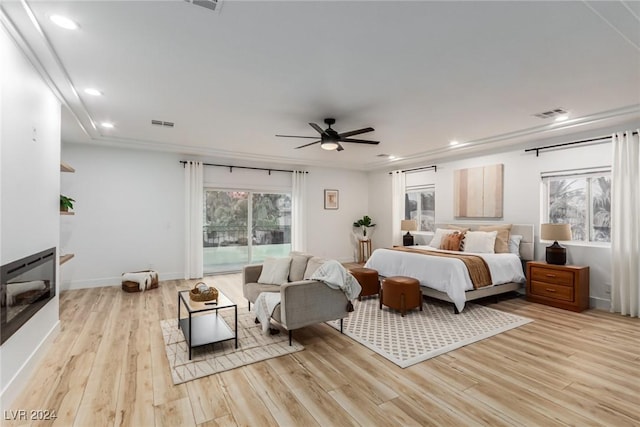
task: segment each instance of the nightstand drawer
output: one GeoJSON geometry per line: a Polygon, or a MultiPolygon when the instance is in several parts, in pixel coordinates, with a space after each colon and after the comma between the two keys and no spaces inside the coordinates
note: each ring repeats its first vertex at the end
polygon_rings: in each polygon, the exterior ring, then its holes
{"type": "Polygon", "coordinates": [[[537,266],[531,269],[531,280],[541,282],[564,285],[567,286],[573,286],[574,278],[574,273],[571,271],[567,271],[548,268],[540,267],[537,266]]]}
{"type": "Polygon", "coordinates": [[[532,280],[530,290],[531,294],[534,295],[566,301],[574,301],[574,291],[573,287],[558,285],[550,283],[540,282],[532,280]]]}

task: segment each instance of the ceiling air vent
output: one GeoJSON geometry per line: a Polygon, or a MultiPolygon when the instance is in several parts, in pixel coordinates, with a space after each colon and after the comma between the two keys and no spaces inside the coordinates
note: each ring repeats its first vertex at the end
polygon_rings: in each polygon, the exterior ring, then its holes
{"type": "Polygon", "coordinates": [[[151,123],[152,125],[161,126],[172,128],[174,127],[174,122],[170,122],[157,120],[152,120],[151,123]]]}
{"type": "Polygon", "coordinates": [[[222,1],[223,0],[185,0],[186,2],[191,3],[198,6],[204,7],[213,11],[214,11],[218,10],[222,1]]]}
{"type": "Polygon", "coordinates": [[[535,114],[534,115],[534,116],[542,119],[546,119],[555,118],[559,116],[564,116],[568,114],[568,111],[560,107],[547,111],[535,114]]]}

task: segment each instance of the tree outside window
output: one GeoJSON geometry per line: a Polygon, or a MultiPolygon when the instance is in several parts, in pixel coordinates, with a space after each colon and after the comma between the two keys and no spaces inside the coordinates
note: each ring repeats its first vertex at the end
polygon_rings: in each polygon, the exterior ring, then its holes
{"type": "Polygon", "coordinates": [[[545,187],[547,220],[551,223],[567,223],[571,225],[572,241],[610,242],[611,177],[609,172],[588,175],[570,175],[544,178],[545,187]]]}
{"type": "Polygon", "coordinates": [[[426,188],[407,190],[405,194],[405,219],[413,219],[417,221],[418,227],[418,231],[435,231],[435,188],[433,187],[426,188]]]}

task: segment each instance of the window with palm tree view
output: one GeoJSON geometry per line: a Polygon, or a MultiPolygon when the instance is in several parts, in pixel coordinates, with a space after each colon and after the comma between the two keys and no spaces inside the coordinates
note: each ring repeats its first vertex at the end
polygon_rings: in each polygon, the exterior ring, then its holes
{"type": "Polygon", "coordinates": [[[610,214],[611,208],[611,177],[610,172],[599,172],[594,174],[582,175],[567,175],[543,178],[546,220],[550,223],[567,223],[571,225],[572,241],[599,242],[610,242],[611,232],[610,214]]]}
{"type": "Polygon", "coordinates": [[[425,187],[406,189],[405,198],[405,219],[413,219],[417,221],[418,231],[435,231],[435,186],[425,186],[425,187]]]}
{"type": "Polygon", "coordinates": [[[204,255],[204,273],[214,273],[240,270],[244,264],[261,262],[267,257],[278,257],[287,256],[291,248],[291,195],[286,193],[270,193],[254,191],[219,190],[205,189],[203,233],[204,255]]]}

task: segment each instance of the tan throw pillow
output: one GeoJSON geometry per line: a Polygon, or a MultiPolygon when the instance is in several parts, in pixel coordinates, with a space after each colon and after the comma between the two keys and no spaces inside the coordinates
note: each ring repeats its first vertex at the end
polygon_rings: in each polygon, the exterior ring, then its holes
{"type": "Polygon", "coordinates": [[[445,227],[448,229],[450,229],[459,231],[463,233],[468,231],[471,229],[467,227],[462,227],[455,225],[450,224],[445,227]]]}
{"type": "Polygon", "coordinates": [[[312,256],[311,254],[307,254],[300,252],[291,252],[290,255],[291,259],[291,263],[289,273],[289,282],[294,282],[298,281],[303,280],[308,261],[312,256]]]}
{"type": "Polygon", "coordinates": [[[428,246],[438,249],[440,248],[442,242],[442,238],[446,235],[448,234],[452,234],[455,230],[443,229],[438,228],[435,232],[433,237],[428,246]]]}
{"type": "Polygon", "coordinates": [[[509,244],[510,230],[513,224],[500,224],[502,225],[482,226],[477,229],[480,231],[497,231],[497,234],[495,242],[494,251],[496,253],[509,253],[509,244]]]}
{"type": "Polygon", "coordinates": [[[441,243],[440,249],[454,251],[460,251],[461,242],[464,236],[464,232],[460,232],[456,231],[456,232],[444,236],[441,243]]]}

